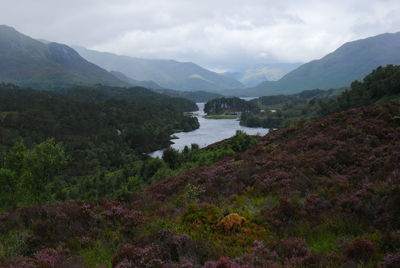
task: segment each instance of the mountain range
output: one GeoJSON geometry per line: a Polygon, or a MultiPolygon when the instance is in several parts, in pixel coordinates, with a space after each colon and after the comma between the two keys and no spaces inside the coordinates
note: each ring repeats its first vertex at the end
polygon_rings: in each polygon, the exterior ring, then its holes
{"type": "Polygon", "coordinates": [[[205,69],[191,62],[184,63],[171,60],[151,60],[134,58],[89,50],[81,47],[75,47],[78,51],[66,45],[44,40],[37,40],[25,35],[6,25],[0,25],[0,82],[11,83],[21,86],[42,89],[48,89],[63,88],[77,85],[96,84],[125,87],[134,86],[139,86],[156,90],[160,90],[165,88],[192,91],[204,90],[222,92],[227,89],[242,88],[242,84],[236,80],[224,74],[219,74],[205,69]]]}
{"type": "Polygon", "coordinates": [[[80,47],[74,46],[74,49],[78,51],[81,56],[88,60],[109,71],[117,71],[124,74],[131,79],[140,80],[151,80],[164,88],[188,91],[192,91],[203,90],[222,93],[228,89],[239,88],[244,87],[239,81],[225,74],[221,74],[210,71],[190,62],[180,62],[173,60],[147,59],[137,58],[126,56],[117,55],[112,53],[95,51],[80,47]]]}
{"type": "Polygon", "coordinates": [[[299,64],[274,64],[258,65],[243,71],[222,74],[210,71],[190,62],[180,62],[172,60],[152,59],[142,59],[91,50],[81,47],[72,48],[66,45],[42,40],[37,40],[18,32],[14,28],[4,25],[0,25],[0,82],[11,83],[21,86],[43,89],[63,88],[77,85],[94,84],[99,84],[124,87],[139,86],[156,90],[171,89],[183,91],[207,91],[225,95],[262,96],[284,94],[291,94],[317,88],[321,89],[340,88],[348,87],[355,80],[362,80],[364,76],[380,65],[395,64],[400,64],[400,33],[388,33],[346,43],[336,50],[320,59],[306,63],[289,72],[299,64]],[[270,81],[277,79],[287,72],[284,76],[276,81],[270,81]]]}
{"type": "Polygon", "coordinates": [[[94,64],[89,62],[81,57],[75,50],[65,45],[52,42],[46,44],[18,32],[14,29],[8,26],[0,25],[0,82],[13,83],[21,86],[45,89],[70,86],[84,84],[95,84],[99,83],[112,86],[128,86],[128,84],[118,79],[110,73],[94,64]]]}
{"type": "Polygon", "coordinates": [[[340,88],[347,87],[355,80],[361,80],[374,69],[380,65],[384,66],[388,64],[400,64],[400,33],[386,33],[377,36],[346,43],[331,53],[318,60],[314,60],[301,66],[287,74],[278,81],[266,81],[253,88],[249,88],[232,92],[232,94],[255,96],[261,96],[296,93],[304,90],[320,88],[321,89],[340,88]]]}

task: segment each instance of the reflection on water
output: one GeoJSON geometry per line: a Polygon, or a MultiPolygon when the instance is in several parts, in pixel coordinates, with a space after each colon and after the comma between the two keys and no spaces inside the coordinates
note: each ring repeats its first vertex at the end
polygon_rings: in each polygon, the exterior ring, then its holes
{"type": "MultiPolygon", "coordinates": [[[[173,134],[180,139],[171,140],[174,144],[170,146],[181,151],[185,146],[189,146],[194,143],[198,144],[202,148],[214,143],[233,136],[238,129],[250,135],[264,135],[268,133],[268,129],[264,128],[252,128],[240,126],[238,120],[230,119],[208,119],[201,117],[206,114],[204,112],[204,103],[197,103],[199,110],[197,117],[200,124],[200,128],[196,130],[189,132],[183,132],[173,134]]],[[[153,152],[149,156],[156,157],[162,157],[162,150],[153,152]]]]}

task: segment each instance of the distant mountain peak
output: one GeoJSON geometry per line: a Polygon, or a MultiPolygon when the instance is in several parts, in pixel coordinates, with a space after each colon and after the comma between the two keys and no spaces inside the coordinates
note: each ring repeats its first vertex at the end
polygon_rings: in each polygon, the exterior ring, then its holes
{"type": "Polygon", "coordinates": [[[20,86],[37,88],[42,89],[51,89],[76,85],[89,84],[99,84],[118,86],[127,86],[129,85],[119,80],[105,70],[89,62],[83,58],[73,49],[63,44],[51,43],[47,44],[20,33],[13,28],[6,25],[0,25],[0,82],[14,83],[20,86]]]}
{"type": "Polygon", "coordinates": [[[375,36],[349,42],[345,43],[334,51],[328,54],[320,59],[311,61],[290,72],[276,82],[266,81],[256,87],[247,89],[240,92],[240,94],[244,94],[260,96],[296,93],[305,90],[320,88],[319,89],[341,88],[347,87],[355,80],[361,80],[373,70],[379,66],[385,66],[389,64],[400,65],[400,32],[396,33],[386,33],[375,36]]]}
{"type": "Polygon", "coordinates": [[[10,26],[6,25],[2,24],[4,25],[0,25],[0,31],[5,31],[16,32],[18,33],[15,28],[14,28],[10,26]]]}

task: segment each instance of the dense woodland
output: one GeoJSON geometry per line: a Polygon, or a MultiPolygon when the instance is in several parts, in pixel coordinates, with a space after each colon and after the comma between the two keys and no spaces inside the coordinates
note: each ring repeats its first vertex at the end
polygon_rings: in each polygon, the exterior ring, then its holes
{"type": "Polygon", "coordinates": [[[169,105],[157,104],[164,113],[154,109],[135,110],[136,105],[146,105],[116,98],[97,98],[81,100],[80,94],[74,94],[39,92],[4,86],[10,103],[7,109],[2,109],[2,133],[14,134],[16,140],[3,144],[3,159],[0,171],[2,212],[0,216],[0,266],[13,267],[148,267],[399,267],[400,263],[400,170],[400,105],[396,98],[399,66],[388,66],[376,70],[362,82],[332,101],[326,109],[327,115],[318,119],[303,121],[271,132],[264,137],[250,137],[238,131],[234,137],[202,149],[195,145],[178,152],[170,148],[164,152],[162,159],[147,159],[141,153],[147,152],[146,148],[136,148],[127,135],[129,128],[128,111],[143,112],[143,118],[150,118],[140,129],[145,130],[157,118],[158,123],[174,128],[195,124],[192,119],[175,110],[169,105]],[[91,123],[81,114],[72,110],[95,111],[92,116],[103,116],[107,124],[79,129],[77,138],[73,134],[73,125],[66,128],[65,134],[54,131],[54,138],[41,134],[42,128],[34,128],[38,124],[48,131],[60,126],[56,124],[57,107],[72,111],[67,114],[83,117],[82,124],[91,123]],[[119,151],[112,155],[114,145],[105,142],[100,134],[109,127],[110,132],[104,132],[122,143],[119,151]],[[10,104],[19,99],[18,94],[40,95],[26,100],[20,110],[10,104]],[[60,102],[49,112],[43,112],[37,102],[51,106],[50,102],[60,102]],[[356,99],[344,97],[356,93],[366,98],[356,99]],[[28,137],[28,131],[37,132],[36,139],[28,137]],[[24,117],[32,112],[40,117],[24,117]],[[91,140],[82,143],[76,142],[86,138],[91,140]],[[175,116],[172,123],[166,115],[175,116]],[[152,112],[162,117],[152,118],[152,112]],[[115,157],[123,162],[113,163],[115,157]],[[378,87],[378,95],[371,94],[378,87]],[[347,106],[341,106],[345,99],[347,106]]]}
{"type": "MultiPolygon", "coordinates": [[[[179,98],[169,98],[142,88],[133,88],[127,89],[98,86],[94,87],[80,87],[69,89],[59,93],[26,89],[21,89],[12,85],[3,85],[0,89],[0,152],[6,168],[10,154],[25,155],[35,151],[37,147],[46,144],[53,148],[62,148],[62,171],[58,175],[47,179],[46,186],[53,195],[47,199],[61,200],[74,198],[101,197],[105,195],[96,188],[107,187],[107,183],[113,182],[116,188],[109,194],[115,196],[118,189],[122,189],[128,181],[130,174],[140,170],[141,164],[149,152],[163,148],[171,144],[170,135],[178,131],[188,131],[198,128],[197,118],[185,115],[183,111],[191,111],[198,107],[194,103],[188,100],[179,98]],[[99,184],[89,189],[81,189],[83,184],[89,184],[93,180],[99,180],[99,184]],[[122,169],[126,172],[126,176],[113,175],[107,175],[122,169]],[[113,177],[107,181],[104,177],[113,177]]],[[[21,200],[10,205],[15,206],[28,202],[27,200],[21,200]]],[[[22,171],[16,171],[14,167],[15,176],[19,177],[22,171]]],[[[26,193],[20,196],[27,197],[26,193]]],[[[54,157],[50,155],[45,157],[54,157]]]]}

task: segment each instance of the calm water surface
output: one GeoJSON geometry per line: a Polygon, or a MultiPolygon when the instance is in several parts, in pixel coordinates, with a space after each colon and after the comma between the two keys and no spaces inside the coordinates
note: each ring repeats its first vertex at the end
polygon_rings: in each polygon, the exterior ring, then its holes
{"type": "MultiPolygon", "coordinates": [[[[197,113],[197,117],[200,124],[199,128],[193,131],[189,132],[181,132],[173,134],[179,139],[173,139],[174,144],[171,145],[171,147],[182,151],[185,146],[190,147],[194,143],[198,144],[202,148],[214,143],[233,136],[238,129],[250,135],[264,135],[268,133],[268,128],[252,128],[241,126],[239,124],[239,120],[231,119],[207,119],[202,117],[206,114],[203,112],[205,103],[197,103],[199,110],[197,113]]],[[[162,157],[162,150],[153,152],[149,156],[156,157],[162,157]]]]}

